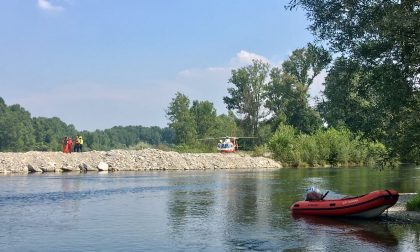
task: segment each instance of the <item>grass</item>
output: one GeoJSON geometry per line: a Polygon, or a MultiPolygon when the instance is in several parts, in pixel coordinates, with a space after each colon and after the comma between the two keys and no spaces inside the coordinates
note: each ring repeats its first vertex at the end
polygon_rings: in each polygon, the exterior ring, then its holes
{"type": "Polygon", "coordinates": [[[416,211],[420,212],[420,195],[418,192],[417,195],[410,200],[406,203],[406,207],[408,211],[416,211]]]}

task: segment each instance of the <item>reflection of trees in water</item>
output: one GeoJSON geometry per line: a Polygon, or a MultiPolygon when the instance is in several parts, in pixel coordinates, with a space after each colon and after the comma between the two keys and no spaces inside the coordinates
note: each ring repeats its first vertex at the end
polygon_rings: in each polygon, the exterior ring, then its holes
{"type": "Polygon", "coordinates": [[[229,181],[227,195],[227,217],[230,222],[244,224],[254,224],[257,220],[257,186],[255,178],[239,178],[230,179],[229,181]]]}
{"type": "Polygon", "coordinates": [[[214,196],[213,192],[209,191],[172,191],[170,195],[169,205],[168,208],[169,208],[170,220],[174,222],[175,225],[181,224],[189,218],[193,218],[194,216],[207,218],[212,210],[211,208],[214,203],[214,196]]]}
{"type": "MultiPolygon", "coordinates": [[[[396,168],[389,168],[382,170],[370,167],[356,168],[344,168],[322,169],[312,169],[312,173],[317,173],[318,176],[328,177],[328,189],[333,190],[339,193],[353,195],[360,195],[374,190],[391,188],[401,192],[413,192],[420,189],[420,185],[414,178],[420,174],[420,172],[416,171],[414,166],[403,166],[396,168]]],[[[312,176],[313,174],[307,174],[312,176]]]]}
{"type": "Polygon", "coordinates": [[[189,187],[191,181],[188,178],[185,182],[181,181],[181,182],[174,178],[172,183],[177,186],[182,185],[179,189],[170,190],[168,202],[168,213],[169,225],[173,231],[179,234],[182,232],[188,233],[187,229],[198,228],[208,228],[208,225],[204,225],[212,218],[212,213],[214,213],[215,196],[213,191],[205,186],[197,185],[193,187],[189,187]]]}

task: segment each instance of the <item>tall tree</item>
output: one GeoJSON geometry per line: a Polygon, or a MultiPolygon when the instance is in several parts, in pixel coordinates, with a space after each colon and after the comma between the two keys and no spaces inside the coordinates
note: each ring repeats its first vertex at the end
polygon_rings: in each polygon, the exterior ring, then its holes
{"type": "Polygon", "coordinates": [[[167,115],[170,122],[169,127],[173,129],[175,133],[175,143],[181,145],[190,145],[194,144],[197,140],[197,131],[196,131],[194,118],[190,111],[190,103],[189,98],[185,95],[179,92],[177,92],[175,96],[172,100],[167,110],[167,115]]]}
{"type": "Polygon", "coordinates": [[[229,110],[236,110],[238,114],[243,115],[244,126],[245,126],[244,130],[247,135],[254,136],[257,134],[260,121],[268,115],[264,111],[264,91],[267,84],[267,79],[269,71],[269,64],[265,63],[260,60],[253,60],[253,64],[232,71],[232,75],[228,82],[231,83],[236,87],[227,89],[230,96],[223,97],[223,99],[229,110]]]}
{"type": "Polygon", "coordinates": [[[293,51],[289,58],[282,63],[282,67],[283,73],[288,74],[296,79],[296,82],[303,85],[307,90],[312,83],[314,79],[321,71],[325,69],[327,65],[331,62],[331,56],[328,51],[321,47],[309,43],[306,47],[297,49],[293,51]]]}
{"type": "Polygon", "coordinates": [[[197,133],[199,138],[202,138],[210,136],[210,133],[211,129],[215,127],[216,120],[217,114],[216,116],[216,111],[212,103],[208,101],[199,101],[195,100],[192,105],[190,109],[190,111],[194,119],[197,133]]]}
{"type": "Polygon", "coordinates": [[[273,68],[270,73],[270,81],[267,87],[266,94],[267,99],[265,105],[273,114],[272,122],[273,122],[272,129],[275,130],[280,122],[283,122],[293,126],[303,132],[308,133],[313,132],[321,126],[321,119],[318,112],[309,106],[308,101],[308,89],[313,82],[314,78],[329,64],[331,57],[327,51],[321,47],[317,47],[309,43],[307,47],[294,50],[287,60],[283,61],[282,68],[273,68]]]}

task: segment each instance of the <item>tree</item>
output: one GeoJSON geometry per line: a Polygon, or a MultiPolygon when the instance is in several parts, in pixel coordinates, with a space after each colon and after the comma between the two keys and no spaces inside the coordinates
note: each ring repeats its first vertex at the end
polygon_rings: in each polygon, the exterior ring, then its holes
{"type": "Polygon", "coordinates": [[[363,132],[367,137],[384,142],[391,151],[391,155],[400,157],[405,160],[414,160],[409,148],[415,140],[411,138],[413,128],[420,128],[419,120],[407,120],[407,118],[416,118],[420,107],[418,101],[420,66],[420,21],[420,1],[412,0],[395,1],[391,0],[363,1],[329,0],[312,1],[308,0],[291,0],[288,7],[292,9],[301,6],[307,11],[307,16],[312,23],[309,27],[319,39],[327,41],[331,51],[340,53],[341,57],[336,60],[327,78],[325,92],[326,101],[322,104],[320,108],[328,123],[332,125],[341,123],[353,130],[363,132]]]}
{"type": "Polygon", "coordinates": [[[326,51],[323,47],[319,47],[309,43],[306,47],[297,49],[293,51],[289,58],[282,63],[282,69],[284,74],[288,74],[296,79],[296,82],[302,84],[307,90],[312,83],[314,79],[321,71],[325,69],[327,65],[331,62],[331,57],[327,50],[326,51]]]}
{"type": "Polygon", "coordinates": [[[6,106],[2,98],[0,101],[0,151],[28,151],[32,149],[35,143],[34,132],[31,119],[30,113],[23,108],[19,105],[15,104],[16,105],[6,106]]]}
{"type": "Polygon", "coordinates": [[[268,115],[264,111],[264,91],[267,84],[267,80],[269,69],[269,64],[265,63],[260,60],[253,60],[253,64],[232,71],[232,75],[228,82],[231,83],[236,87],[227,89],[230,96],[223,97],[223,99],[229,110],[235,110],[244,117],[243,122],[245,132],[247,135],[254,136],[257,134],[260,121],[268,115]]]}
{"type": "Polygon", "coordinates": [[[179,92],[177,92],[175,96],[172,100],[167,110],[167,115],[170,122],[169,127],[173,129],[175,133],[175,143],[179,145],[192,145],[196,142],[197,138],[197,131],[196,131],[194,118],[189,109],[190,102],[187,96],[179,92]]]}
{"type": "Polygon", "coordinates": [[[290,0],[288,7],[292,9],[300,6],[307,11],[307,17],[312,23],[309,27],[317,37],[322,40],[328,41],[331,49],[337,52],[342,52],[360,60],[365,64],[371,64],[376,65],[387,59],[395,62],[413,83],[419,73],[420,45],[419,41],[420,21],[419,23],[420,11],[420,3],[416,0],[402,0],[404,1],[390,0],[360,1],[334,0],[321,0],[317,1],[307,0],[290,0]]]}
{"type": "Polygon", "coordinates": [[[64,136],[70,136],[72,137],[78,133],[73,125],[68,125],[62,121],[57,117],[50,118],[40,117],[36,117],[32,119],[32,123],[34,130],[34,134],[36,143],[34,147],[35,150],[44,151],[57,151],[62,149],[61,145],[61,141],[64,136]]]}
{"type": "Polygon", "coordinates": [[[195,123],[196,130],[199,138],[204,138],[210,136],[210,132],[215,126],[216,120],[217,114],[216,116],[216,111],[212,103],[208,101],[200,101],[194,100],[192,106],[190,109],[190,111],[194,119],[195,123]]]}
{"type": "Polygon", "coordinates": [[[273,116],[271,120],[273,123],[272,129],[275,130],[280,122],[291,125],[305,133],[309,133],[313,132],[321,126],[321,119],[318,112],[309,106],[308,101],[308,89],[312,83],[314,78],[329,64],[331,57],[325,49],[309,44],[306,48],[302,48],[294,50],[288,59],[283,62],[282,69],[278,68],[273,68],[270,73],[270,81],[266,89],[266,96],[267,98],[265,106],[272,112],[273,116]]]}

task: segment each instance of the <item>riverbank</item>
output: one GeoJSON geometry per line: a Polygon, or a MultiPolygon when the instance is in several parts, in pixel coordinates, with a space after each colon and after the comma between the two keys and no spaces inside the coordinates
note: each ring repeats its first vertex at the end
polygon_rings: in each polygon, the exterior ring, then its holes
{"type": "Polygon", "coordinates": [[[395,221],[407,222],[416,223],[420,223],[420,212],[412,211],[407,211],[406,207],[406,203],[417,194],[415,193],[401,193],[398,201],[394,206],[388,209],[388,213],[385,212],[383,215],[388,215],[387,217],[392,220],[395,221]]]}
{"type": "Polygon", "coordinates": [[[220,169],[264,168],[281,168],[281,164],[271,159],[262,157],[252,157],[246,154],[241,154],[235,153],[231,154],[209,153],[185,153],[169,152],[153,149],[146,149],[142,150],[126,150],[96,151],[77,153],[65,154],[61,152],[34,152],[34,151],[23,153],[0,153],[0,173],[25,173],[38,172],[99,171],[130,171],[153,170],[187,170],[220,169]]]}

